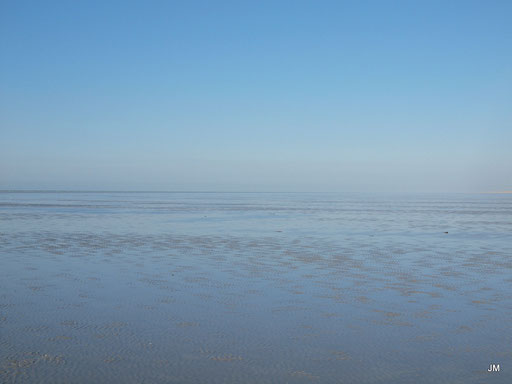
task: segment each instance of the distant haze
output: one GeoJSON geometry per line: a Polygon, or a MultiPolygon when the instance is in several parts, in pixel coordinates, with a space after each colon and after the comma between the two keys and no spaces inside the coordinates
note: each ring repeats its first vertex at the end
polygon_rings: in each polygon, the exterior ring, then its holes
{"type": "Polygon", "coordinates": [[[0,189],[57,189],[246,191],[377,191],[492,192],[512,190],[512,1],[268,1],[82,1],[3,1],[0,5],[0,189]]]}

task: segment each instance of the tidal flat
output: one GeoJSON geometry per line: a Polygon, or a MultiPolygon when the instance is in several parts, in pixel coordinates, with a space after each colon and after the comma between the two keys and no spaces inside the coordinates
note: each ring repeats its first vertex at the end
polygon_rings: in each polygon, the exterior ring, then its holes
{"type": "Polygon", "coordinates": [[[2,191],[0,197],[0,383],[266,383],[512,383],[512,195],[457,194],[198,193],[45,192],[2,191]],[[500,372],[488,372],[489,364],[499,364],[500,372]]]}

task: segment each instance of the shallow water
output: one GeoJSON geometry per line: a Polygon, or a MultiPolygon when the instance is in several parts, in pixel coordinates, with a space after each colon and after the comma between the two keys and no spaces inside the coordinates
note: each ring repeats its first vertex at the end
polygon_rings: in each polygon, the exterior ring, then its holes
{"type": "Polygon", "coordinates": [[[512,383],[512,195],[392,195],[229,193],[37,193],[0,192],[0,383],[448,383],[512,383]],[[500,364],[500,372],[488,373],[489,364],[500,364]]]}

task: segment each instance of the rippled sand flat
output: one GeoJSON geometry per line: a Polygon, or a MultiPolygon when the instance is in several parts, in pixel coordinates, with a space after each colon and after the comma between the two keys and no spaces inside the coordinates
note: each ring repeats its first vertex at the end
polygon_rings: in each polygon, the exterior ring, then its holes
{"type": "Polygon", "coordinates": [[[0,382],[5,383],[502,383],[512,383],[512,195],[383,195],[295,194],[146,193],[29,193],[1,192],[0,203],[0,382]],[[489,364],[500,364],[501,372],[487,373],[489,364]]]}

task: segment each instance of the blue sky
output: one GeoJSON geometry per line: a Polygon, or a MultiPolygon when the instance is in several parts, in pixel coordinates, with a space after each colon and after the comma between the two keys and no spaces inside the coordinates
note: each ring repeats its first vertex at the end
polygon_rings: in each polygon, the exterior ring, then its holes
{"type": "Polygon", "coordinates": [[[375,191],[474,192],[512,189],[512,1],[179,1],[4,1],[0,1],[0,188],[273,191],[375,191]]]}

